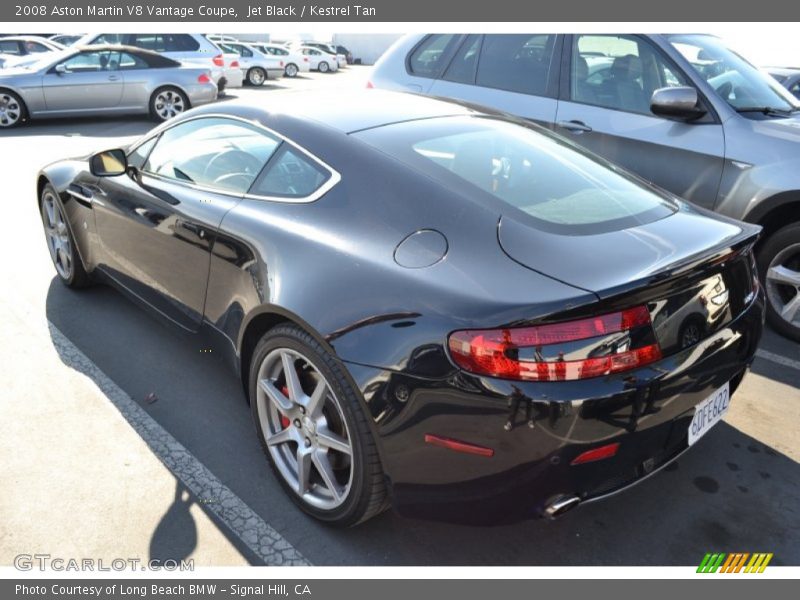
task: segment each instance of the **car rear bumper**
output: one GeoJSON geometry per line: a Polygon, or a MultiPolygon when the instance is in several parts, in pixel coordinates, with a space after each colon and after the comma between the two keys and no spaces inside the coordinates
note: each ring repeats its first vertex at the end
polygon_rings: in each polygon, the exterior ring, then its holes
{"type": "Polygon", "coordinates": [[[511,522],[542,515],[554,500],[573,497],[583,503],[615,494],[653,474],[688,449],[688,430],[696,406],[728,381],[733,395],[755,354],[763,327],[764,309],[763,292],[759,294],[737,318],[702,342],[643,368],[611,376],[579,381],[545,382],[519,382],[461,374],[446,380],[427,380],[398,373],[347,364],[375,420],[381,455],[395,508],[404,515],[456,522],[485,523],[511,522]],[[492,450],[492,457],[459,452],[424,442],[427,434],[460,441],[492,450]],[[569,464],[582,452],[618,442],[618,452],[612,458],[573,466],[569,464]]]}

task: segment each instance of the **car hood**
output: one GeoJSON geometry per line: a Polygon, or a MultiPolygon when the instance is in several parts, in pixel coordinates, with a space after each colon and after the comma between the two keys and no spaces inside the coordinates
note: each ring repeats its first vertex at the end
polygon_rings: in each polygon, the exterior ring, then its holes
{"type": "Polygon", "coordinates": [[[507,216],[501,217],[498,227],[498,241],[507,255],[524,266],[573,286],[595,293],[599,298],[607,298],[672,277],[727,249],[755,241],[760,227],[728,219],[711,217],[683,203],[679,211],[668,217],[643,225],[620,230],[592,235],[565,235],[546,232],[507,216]]]}

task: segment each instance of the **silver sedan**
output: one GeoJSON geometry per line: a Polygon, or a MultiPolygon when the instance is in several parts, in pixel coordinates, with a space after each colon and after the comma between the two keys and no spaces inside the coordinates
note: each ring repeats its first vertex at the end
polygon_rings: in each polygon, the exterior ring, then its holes
{"type": "Polygon", "coordinates": [[[178,62],[150,51],[124,46],[103,45],[67,49],[19,64],[12,68],[0,70],[0,128],[13,127],[34,118],[105,114],[148,113],[156,120],[164,121],[192,107],[214,101],[217,96],[217,90],[208,68],[183,66],[178,62]]]}

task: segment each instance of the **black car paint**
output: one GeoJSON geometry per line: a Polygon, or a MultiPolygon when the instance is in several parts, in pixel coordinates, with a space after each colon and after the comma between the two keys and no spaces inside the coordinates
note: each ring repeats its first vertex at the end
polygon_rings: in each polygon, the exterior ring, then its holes
{"type": "Polygon", "coordinates": [[[652,471],[686,448],[686,429],[695,405],[729,379],[734,390],[753,357],[763,323],[763,294],[753,291],[750,249],[758,228],[683,208],[709,227],[662,231],[673,242],[706,235],[708,251],[695,254],[675,269],[638,267],[646,276],[608,295],[557,281],[558,262],[547,276],[509,258],[497,240],[502,215],[493,206],[469,200],[469,187],[445,187],[345,133],[391,122],[473,112],[455,104],[409,99],[406,114],[395,115],[368,99],[374,111],[350,110],[311,119],[298,107],[298,115],[232,103],[199,108],[153,131],[199,115],[226,114],[260,123],[313,153],[343,177],[322,199],[308,203],[273,202],[199,190],[134,174],[102,179],[90,175],[86,158],[55,163],[40,172],[39,188],[47,181],[57,189],[86,270],[114,284],[176,323],[211,341],[246,381],[250,350],[265,326],[285,320],[298,322],[346,365],[349,376],[364,396],[395,507],[407,514],[458,521],[495,522],[533,516],[558,494],[575,494],[586,500],[615,491],[652,471]],[[634,371],[584,381],[518,382],[471,375],[457,369],[446,354],[447,337],[453,330],[525,325],[584,316],[647,303],[666,355],[662,361],[634,371]],[[693,307],[711,279],[730,292],[724,316],[708,317],[703,342],[682,350],[668,315],[699,313],[693,307]],[[446,257],[427,268],[404,268],[393,260],[395,249],[409,235],[426,228],[443,233],[447,241],[446,257]],[[423,443],[426,432],[494,448],[492,459],[457,453],[423,443]],[[569,467],[574,455],[608,441],[621,441],[620,455],[605,462],[569,467]]]}

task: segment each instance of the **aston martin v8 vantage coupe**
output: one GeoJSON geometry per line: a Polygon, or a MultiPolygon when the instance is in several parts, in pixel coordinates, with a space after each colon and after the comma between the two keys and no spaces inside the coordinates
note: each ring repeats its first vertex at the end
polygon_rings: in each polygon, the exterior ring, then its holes
{"type": "Polygon", "coordinates": [[[760,228],[708,212],[667,194],[539,126],[461,104],[394,92],[365,90],[345,98],[302,93],[248,103],[237,101],[191,110],[159,126],[131,146],[50,164],[39,173],[35,188],[47,243],[59,278],[71,288],[109,282],[178,327],[211,338],[241,379],[258,435],[278,481],[301,509],[321,520],[340,525],[358,524],[392,505],[402,514],[427,518],[490,523],[561,514],[642,481],[695,444],[715,443],[704,435],[722,418],[754,355],[763,328],[764,296],[757,281],[752,250],[760,228]]]}

